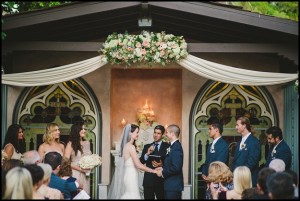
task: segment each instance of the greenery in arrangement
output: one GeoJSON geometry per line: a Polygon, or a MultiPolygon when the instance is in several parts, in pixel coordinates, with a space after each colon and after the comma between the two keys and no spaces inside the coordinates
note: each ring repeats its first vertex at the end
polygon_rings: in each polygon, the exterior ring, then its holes
{"type": "Polygon", "coordinates": [[[295,83],[294,88],[296,89],[294,90],[298,92],[298,82],[300,81],[296,80],[295,83]]]}
{"type": "Polygon", "coordinates": [[[179,61],[184,58],[188,55],[187,48],[187,44],[182,36],[175,36],[172,34],[166,34],[165,32],[157,33],[142,31],[142,33],[138,35],[130,35],[126,32],[125,34],[120,34],[114,33],[108,36],[107,39],[103,45],[103,48],[99,50],[100,54],[104,56],[107,61],[112,64],[125,64],[128,66],[138,62],[142,63],[146,63],[150,65],[155,64],[160,64],[164,66],[169,63],[175,61],[179,61]]]}

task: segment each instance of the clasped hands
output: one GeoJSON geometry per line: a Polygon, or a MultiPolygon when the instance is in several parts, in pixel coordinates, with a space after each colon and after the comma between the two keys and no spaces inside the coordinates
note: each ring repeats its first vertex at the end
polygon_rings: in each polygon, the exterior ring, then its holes
{"type": "Polygon", "coordinates": [[[157,167],[156,169],[155,167],[156,174],[158,177],[162,177],[162,172],[163,168],[161,167],[157,167]]]}

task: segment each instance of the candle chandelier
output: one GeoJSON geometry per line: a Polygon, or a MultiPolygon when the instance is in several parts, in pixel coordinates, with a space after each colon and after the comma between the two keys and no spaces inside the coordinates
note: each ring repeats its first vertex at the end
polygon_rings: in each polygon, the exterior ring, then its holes
{"type": "Polygon", "coordinates": [[[152,126],[153,123],[155,122],[156,118],[153,108],[150,107],[150,105],[148,105],[148,101],[146,98],[146,102],[145,105],[141,108],[138,109],[137,114],[137,120],[139,125],[143,125],[147,127],[152,126]]]}

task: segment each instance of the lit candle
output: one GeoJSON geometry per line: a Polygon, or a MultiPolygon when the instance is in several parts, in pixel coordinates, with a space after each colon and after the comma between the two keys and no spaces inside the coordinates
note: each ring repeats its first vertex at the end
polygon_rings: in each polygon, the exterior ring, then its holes
{"type": "Polygon", "coordinates": [[[152,116],[154,116],[154,111],[152,109],[150,112],[151,117],[152,116]]]}
{"type": "Polygon", "coordinates": [[[166,123],[165,128],[166,130],[168,126],[168,125],[166,123]]]}
{"type": "Polygon", "coordinates": [[[146,100],[146,103],[144,107],[147,111],[149,107],[148,108],[147,98],[146,100]]]}
{"type": "Polygon", "coordinates": [[[121,123],[123,126],[124,127],[126,123],[126,120],[123,118],[121,122],[121,123]]]}

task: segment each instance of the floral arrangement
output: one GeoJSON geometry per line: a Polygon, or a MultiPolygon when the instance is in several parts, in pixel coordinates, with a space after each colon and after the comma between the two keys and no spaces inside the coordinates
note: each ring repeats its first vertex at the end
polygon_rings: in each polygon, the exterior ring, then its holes
{"type": "Polygon", "coordinates": [[[99,155],[95,154],[93,154],[91,155],[83,156],[79,161],[79,167],[85,169],[93,169],[93,168],[102,164],[102,159],[99,155]]]}
{"type": "Polygon", "coordinates": [[[241,149],[244,149],[246,146],[246,144],[242,144],[241,147],[241,149]]]}
{"type": "Polygon", "coordinates": [[[134,63],[141,62],[147,63],[150,65],[156,64],[160,64],[164,66],[169,63],[175,61],[179,61],[184,58],[188,55],[187,48],[187,44],[183,38],[183,36],[175,36],[172,34],[166,34],[165,32],[157,33],[142,31],[142,33],[138,35],[129,35],[126,31],[125,34],[120,34],[114,33],[108,36],[106,40],[103,45],[103,48],[99,50],[99,53],[104,56],[104,59],[112,64],[125,64],[129,66],[134,63]]]}

